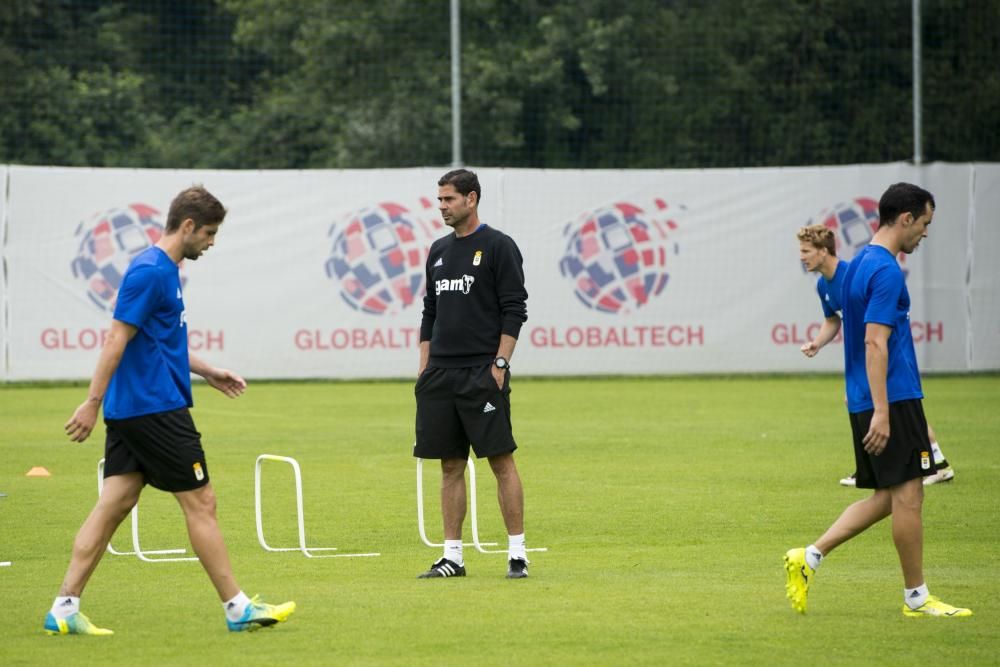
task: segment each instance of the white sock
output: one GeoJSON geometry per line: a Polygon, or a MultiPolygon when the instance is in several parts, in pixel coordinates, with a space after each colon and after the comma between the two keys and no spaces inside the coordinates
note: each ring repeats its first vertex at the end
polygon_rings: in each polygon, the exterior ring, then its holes
{"type": "Polygon", "coordinates": [[[933,457],[933,461],[936,467],[946,461],[946,460],[940,448],[938,443],[932,440],[931,445],[933,457]]]}
{"type": "Polygon", "coordinates": [[[526,551],[526,545],[525,534],[523,533],[517,535],[509,535],[509,559],[520,559],[527,562],[526,551]]]}
{"type": "Polygon", "coordinates": [[[239,620],[242,616],[250,600],[242,590],[230,600],[223,603],[224,610],[228,619],[234,622],[239,620]]]}
{"type": "Polygon", "coordinates": [[[925,604],[929,596],[929,591],[926,582],[920,586],[912,589],[904,588],[904,600],[907,606],[911,609],[916,609],[925,604]]]}
{"type": "Polygon", "coordinates": [[[814,571],[818,570],[822,562],[824,555],[813,545],[809,545],[805,550],[805,558],[807,563],[814,571]]]}
{"type": "Polygon", "coordinates": [[[50,611],[54,617],[64,619],[79,611],[80,607],[80,597],[60,596],[55,598],[50,611]]]}
{"type": "Polygon", "coordinates": [[[444,542],[444,552],[443,557],[458,565],[464,565],[463,552],[463,544],[461,539],[453,540],[446,539],[444,542]]]}

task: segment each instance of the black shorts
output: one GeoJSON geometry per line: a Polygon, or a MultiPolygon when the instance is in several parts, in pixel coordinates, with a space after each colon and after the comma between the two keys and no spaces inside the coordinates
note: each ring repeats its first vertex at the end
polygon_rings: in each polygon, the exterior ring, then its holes
{"type": "Polygon", "coordinates": [[[510,373],[506,370],[503,389],[498,388],[491,371],[492,363],[481,366],[465,368],[445,368],[427,367],[417,380],[414,391],[416,399],[416,442],[413,455],[418,458],[437,459],[468,458],[470,445],[478,458],[487,457],[513,452],[517,447],[512,434],[510,407],[510,373]]]}
{"type": "Polygon", "coordinates": [[[170,492],[180,492],[199,488],[208,483],[209,477],[199,433],[196,429],[188,408],[119,420],[105,419],[106,433],[104,478],[138,471],[143,474],[145,482],[158,489],[170,492]]]}
{"type": "Polygon", "coordinates": [[[856,484],[858,488],[882,489],[892,487],[912,479],[934,474],[935,468],[921,400],[912,399],[889,404],[890,437],[886,447],[880,455],[874,456],[866,452],[862,441],[868,431],[873,411],[867,411],[849,414],[852,429],[856,464],[856,484]]]}

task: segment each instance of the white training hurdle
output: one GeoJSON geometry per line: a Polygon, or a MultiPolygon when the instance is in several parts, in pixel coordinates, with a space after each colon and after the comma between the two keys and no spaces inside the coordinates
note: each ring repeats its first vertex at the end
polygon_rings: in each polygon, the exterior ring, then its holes
{"type": "Polygon", "coordinates": [[[304,519],[301,471],[299,464],[294,458],[268,454],[262,454],[257,457],[255,467],[255,504],[256,526],[259,543],[266,551],[275,552],[300,551],[307,558],[360,557],[369,557],[380,556],[380,552],[347,554],[315,554],[311,552],[320,551],[336,551],[337,547],[307,547],[306,540],[304,519]],[[295,547],[273,547],[267,544],[264,535],[262,519],[261,486],[261,469],[264,461],[275,461],[289,464],[294,471],[299,545],[295,547]]]}
{"type": "MultiPolygon", "coordinates": [[[[176,549],[142,550],[139,539],[138,506],[138,501],[131,511],[131,524],[132,542],[134,551],[117,551],[109,541],[107,551],[113,555],[122,556],[134,555],[144,562],[165,562],[198,561],[198,557],[163,557],[169,554],[185,554],[187,549],[176,549]],[[151,559],[151,555],[158,556],[151,559]]],[[[104,478],[103,474],[104,470],[105,459],[101,458],[97,463],[98,496],[103,493],[104,478]]]]}
{"type": "MultiPolygon", "coordinates": [[[[508,549],[486,549],[487,546],[497,546],[498,542],[482,542],[479,537],[478,524],[476,472],[473,459],[470,455],[467,464],[469,479],[468,488],[472,539],[472,543],[463,543],[464,546],[474,546],[480,553],[508,553],[508,549]]],[[[423,458],[417,458],[416,467],[417,509],[418,530],[420,537],[424,544],[430,547],[443,547],[444,543],[433,543],[426,536],[423,493],[423,458]]],[[[544,552],[549,550],[545,547],[525,549],[529,552],[544,552]]]]}
{"type": "MultiPolygon", "coordinates": [[[[7,567],[12,566],[12,561],[0,561],[0,567],[7,567]]],[[[6,497],[6,493],[0,493],[0,498],[5,497],[6,497]]]]}

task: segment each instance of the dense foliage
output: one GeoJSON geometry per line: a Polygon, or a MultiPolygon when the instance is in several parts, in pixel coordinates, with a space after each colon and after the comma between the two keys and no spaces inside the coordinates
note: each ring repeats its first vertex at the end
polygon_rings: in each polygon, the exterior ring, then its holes
{"type": "MultiPolygon", "coordinates": [[[[451,158],[449,1],[437,0],[3,0],[0,13],[0,163],[108,166],[253,168],[386,167],[447,164],[451,158]]],[[[862,0],[462,0],[463,158],[467,164],[551,168],[647,168],[827,164],[905,160],[913,156],[911,16],[910,2],[876,3],[862,0]]],[[[1000,160],[1000,0],[923,0],[924,158],[947,161],[1000,160]]]]}

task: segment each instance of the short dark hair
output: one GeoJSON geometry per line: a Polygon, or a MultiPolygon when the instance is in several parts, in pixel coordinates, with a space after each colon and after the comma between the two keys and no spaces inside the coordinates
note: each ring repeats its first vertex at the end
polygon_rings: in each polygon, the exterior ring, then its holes
{"type": "Polygon", "coordinates": [[[438,186],[453,185],[456,191],[464,196],[472,192],[477,193],[477,202],[481,202],[481,187],[476,173],[463,168],[450,171],[443,175],[438,182],[438,186]]]}
{"type": "Polygon", "coordinates": [[[188,188],[179,193],[172,201],[169,209],[165,231],[169,234],[177,231],[183,221],[190,218],[194,221],[195,229],[208,225],[222,223],[228,211],[216,197],[199,184],[188,188]]]}
{"type": "Polygon", "coordinates": [[[879,202],[879,227],[892,225],[901,214],[910,213],[917,219],[925,213],[928,203],[933,211],[936,205],[933,195],[925,189],[910,183],[900,182],[890,186],[882,196],[879,202]]]}

